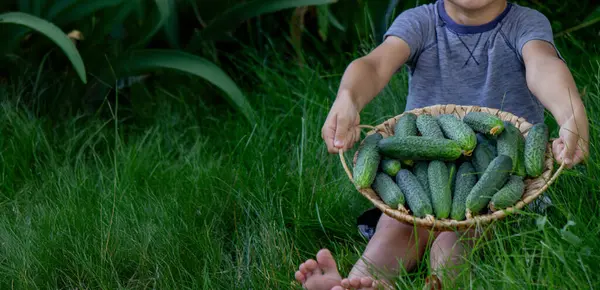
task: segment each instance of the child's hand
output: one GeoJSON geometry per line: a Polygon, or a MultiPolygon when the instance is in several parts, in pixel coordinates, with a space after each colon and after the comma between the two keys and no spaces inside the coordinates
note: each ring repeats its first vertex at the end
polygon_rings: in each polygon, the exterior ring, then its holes
{"type": "Polygon", "coordinates": [[[574,117],[572,117],[560,127],[559,138],[553,142],[553,152],[557,161],[561,163],[564,161],[567,168],[571,168],[587,158],[589,145],[588,143],[589,137],[586,128],[580,128],[578,129],[574,117]]]}
{"type": "Polygon", "coordinates": [[[360,123],[359,113],[356,107],[348,93],[341,93],[334,103],[322,128],[322,137],[324,140],[330,153],[338,153],[339,148],[346,150],[353,147],[354,143],[358,141],[360,137],[360,129],[358,126],[360,123]]]}

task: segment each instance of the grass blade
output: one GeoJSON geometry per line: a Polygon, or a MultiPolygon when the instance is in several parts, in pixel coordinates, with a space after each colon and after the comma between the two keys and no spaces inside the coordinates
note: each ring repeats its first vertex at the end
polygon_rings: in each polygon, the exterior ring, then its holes
{"type": "Polygon", "coordinates": [[[87,83],[85,68],[83,61],[75,46],[65,33],[60,30],[57,26],[41,18],[28,14],[20,12],[10,12],[8,13],[0,14],[0,24],[5,23],[15,24],[27,27],[36,31],[42,34],[48,38],[58,46],[60,47],[71,62],[83,83],[87,83]]]}
{"type": "MultiPolygon", "coordinates": [[[[171,14],[173,14],[172,8],[174,8],[174,4],[170,4],[168,0],[154,0],[159,13],[159,17],[158,21],[153,21],[155,24],[147,34],[143,37],[141,39],[137,44],[133,46],[134,48],[138,47],[143,46],[162,28],[168,23],[171,14]]],[[[146,15],[142,15],[142,18],[145,18],[146,15]]]]}
{"type": "Polygon", "coordinates": [[[335,0],[271,0],[265,1],[255,0],[237,5],[226,11],[217,18],[215,19],[197,35],[193,38],[190,44],[190,47],[193,51],[202,40],[212,40],[226,32],[231,30],[238,26],[240,23],[263,14],[270,13],[285,9],[305,6],[322,5],[338,2],[335,0]]]}
{"type": "Polygon", "coordinates": [[[203,58],[190,54],[175,50],[146,49],[136,51],[122,57],[114,62],[114,70],[118,77],[157,70],[158,69],[170,69],[188,73],[205,79],[226,93],[228,100],[238,108],[250,122],[254,122],[254,118],[255,112],[242,92],[234,81],[220,68],[213,63],[203,58]]]}

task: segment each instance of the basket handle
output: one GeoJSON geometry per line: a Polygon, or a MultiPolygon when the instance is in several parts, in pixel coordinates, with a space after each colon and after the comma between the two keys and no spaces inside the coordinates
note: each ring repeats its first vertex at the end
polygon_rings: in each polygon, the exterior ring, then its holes
{"type": "MultiPolygon", "coordinates": [[[[339,149],[338,151],[341,162],[346,173],[351,182],[354,183],[354,182],[351,171],[350,170],[345,159],[344,155],[344,151],[343,149],[339,149]]],[[[369,125],[358,125],[359,128],[374,130],[377,130],[377,128],[373,126],[369,125]]]]}

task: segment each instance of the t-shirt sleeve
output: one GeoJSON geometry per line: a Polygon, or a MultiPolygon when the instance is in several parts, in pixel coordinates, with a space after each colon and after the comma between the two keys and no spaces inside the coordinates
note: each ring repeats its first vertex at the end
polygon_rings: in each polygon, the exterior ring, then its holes
{"type": "Polygon", "coordinates": [[[557,52],[558,56],[562,58],[558,50],[555,45],[553,37],[553,33],[550,22],[546,16],[540,12],[532,9],[526,9],[519,19],[517,29],[515,29],[516,36],[515,47],[520,57],[522,60],[522,49],[526,43],[532,40],[540,40],[545,41],[551,44],[557,52]]]}
{"type": "Polygon", "coordinates": [[[408,61],[411,62],[414,60],[427,44],[431,28],[431,12],[428,6],[423,5],[414,8],[408,9],[399,14],[395,19],[384,35],[384,40],[390,36],[395,36],[400,38],[408,44],[410,51],[410,55],[408,61]]]}

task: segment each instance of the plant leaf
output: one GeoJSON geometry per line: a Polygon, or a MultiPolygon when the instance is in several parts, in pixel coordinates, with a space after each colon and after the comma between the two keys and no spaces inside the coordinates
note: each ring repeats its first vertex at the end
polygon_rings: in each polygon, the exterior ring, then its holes
{"type": "Polygon", "coordinates": [[[117,78],[152,71],[159,69],[168,69],[175,70],[191,74],[205,79],[226,93],[228,100],[238,108],[250,122],[254,122],[255,114],[247,99],[236,84],[223,70],[213,63],[203,58],[190,54],[176,50],[148,49],[134,51],[122,57],[113,62],[113,68],[117,78]]]}
{"type": "MultiPolygon", "coordinates": [[[[137,43],[132,46],[134,48],[140,47],[145,45],[160,29],[164,27],[169,20],[170,14],[172,13],[171,8],[171,4],[169,4],[170,0],[153,0],[157,8],[159,13],[159,17],[158,21],[155,20],[148,23],[156,23],[152,27],[149,32],[144,35],[137,43]]],[[[145,18],[147,15],[143,14],[145,15],[141,15],[141,18],[145,18]]],[[[143,6],[138,7],[143,9],[143,6]]],[[[138,9],[138,11],[143,11],[141,10],[138,9]]]]}
{"type": "Polygon", "coordinates": [[[69,8],[77,2],[77,0],[61,0],[63,1],[58,1],[48,9],[48,11],[45,17],[48,20],[52,21],[58,15],[62,12],[69,8]]]}
{"type": "Polygon", "coordinates": [[[75,46],[65,33],[60,30],[57,26],[41,18],[28,14],[20,12],[10,12],[8,13],[0,14],[0,24],[5,23],[15,24],[27,27],[36,31],[44,35],[60,47],[72,64],[75,70],[81,79],[83,83],[87,83],[85,67],[82,59],[75,46]]]}
{"type": "Polygon", "coordinates": [[[255,1],[246,2],[239,4],[224,12],[217,18],[212,21],[197,35],[191,40],[191,49],[194,49],[203,40],[212,40],[237,27],[240,23],[263,14],[270,13],[285,9],[306,6],[323,5],[337,2],[339,0],[253,0],[255,1]]]}
{"type": "Polygon", "coordinates": [[[58,26],[63,26],[82,19],[96,12],[107,8],[116,6],[121,4],[125,0],[105,0],[99,1],[93,0],[95,1],[89,1],[73,6],[71,9],[65,10],[53,21],[58,26]]]}

